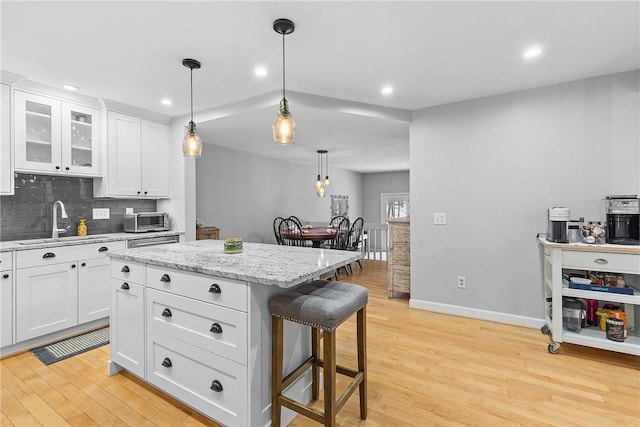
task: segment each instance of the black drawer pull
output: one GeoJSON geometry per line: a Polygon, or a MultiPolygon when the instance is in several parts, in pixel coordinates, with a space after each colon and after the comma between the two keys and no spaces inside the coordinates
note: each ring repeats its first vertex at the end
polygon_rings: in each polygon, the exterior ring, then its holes
{"type": "Polygon", "coordinates": [[[163,366],[167,368],[168,368],[172,367],[172,363],[170,359],[165,357],[162,363],[162,367],[163,366]]]}
{"type": "Polygon", "coordinates": [[[214,283],[214,284],[211,285],[209,291],[211,293],[219,294],[221,293],[221,289],[219,285],[214,283]]]}
{"type": "Polygon", "coordinates": [[[160,279],[161,282],[163,282],[167,283],[171,281],[170,276],[167,274],[163,274],[161,278],[160,279]]]}
{"type": "Polygon", "coordinates": [[[44,259],[49,258],[53,258],[57,255],[54,254],[56,253],[48,252],[44,254],[42,258],[44,259]]]}
{"type": "Polygon", "coordinates": [[[80,265],[83,267],[87,266],[86,265],[86,263],[84,262],[80,265]]]}
{"type": "Polygon", "coordinates": [[[127,282],[125,282],[121,285],[121,289],[125,290],[129,290],[130,288],[127,282]]]}
{"type": "Polygon", "coordinates": [[[126,265],[122,267],[121,272],[126,273],[130,272],[130,270],[128,266],[126,265]]]}
{"type": "Polygon", "coordinates": [[[220,324],[216,322],[217,323],[213,323],[211,327],[210,332],[218,334],[222,333],[222,328],[220,324]]]}
{"type": "Polygon", "coordinates": [[[5,279],[9,278],[9,274],[3,274],[3,278],[5,279]]]}
{"type": "Polygon", "coordinates": [[[72,264],[71,267],[72,268],[76,268],[76,264],[72,264]]]}
{"type": "Polygon", "coordinates": [[[108,247],[104,246],[102,248],[101,246],[98,250],[98,252],[105,252],[109,250],[108,247]]]}
{"type": "Polygon", "coordinates": [[[212,390],[216,392],[222,392],[223,390],[222,384],[217,380],[214,380],[212,383],[211,388],[210,386],[211,390],[212,390]]]}
{"type": "Polygon", "coordinates": [[[172,313],[170,309],[169,308],[165,308],[162,313],[162,316],[165,317],[171,317],[172,315],[172,313]]]}

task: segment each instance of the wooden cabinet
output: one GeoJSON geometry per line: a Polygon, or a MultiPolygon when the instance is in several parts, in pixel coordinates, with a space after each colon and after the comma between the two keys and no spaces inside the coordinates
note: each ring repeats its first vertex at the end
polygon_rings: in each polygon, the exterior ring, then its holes
{"type": "Polygon", "coordinates": [[[219,239],[219,228],[215,227],[202,227],[204,228],[200,228],[196,229],[196,240],[213,239],[219,239]]]}
{"type": "Polygon", "coordinates": [[[13,286],[12,261],[13,252],[2,252],[0,255],[0,348],[12,344],[13,344],[13,286]]]}
{"type": "Polygon", "coordinates": [[[129,261],[111,260],[112,288],[111,327],[110,331],[111,339],[111,361],[144,379],[145,371],[145,311],[144,296],[145,292],[144,285],[146,281],[146,265],[129,261]]]}
{"type": "Polygon", "coordinates": [[[108,174],[105,178],[107,183],[97,187],[97,195],[113,197],[164,198],[169,197],[169,126],[110,110],[107,114],[108,128],[108,174]]]}
{"type": "Polygon", "coordinates": [[[410,293],[410,222],[407,220],[392,220],[387,223],[389,223],[389,235],[388,270],[387,276],[388,284],[388,294],[389,298],[393,298],[394,291],[410,293]]]}
{"type": "Polygon", "coordinates": [[[99,110],[86,106],[71,103],[51,97],[15,90],[14,92],[15,134],[14,144],[15,150],[15,169],[20,171],[95,177],[100,176],[101,169],[100,144],[100,114],[99,110]]]}
{"type": "Polygon", "coordinates": [[[11,135],[12,128],[11,113],[11,93],[10,86],[5,84],[0,84],[1,93],[0,102],[0,195],[10,195],[14,194],[14,182],[13,161],[11,135]]]}

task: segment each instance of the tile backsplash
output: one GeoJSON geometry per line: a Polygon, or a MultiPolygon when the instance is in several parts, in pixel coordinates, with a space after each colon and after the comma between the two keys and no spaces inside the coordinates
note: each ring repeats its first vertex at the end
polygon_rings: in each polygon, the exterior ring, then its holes
{"type": "Polygon", "coordinates": [[[77,235],[77,226],[81,217],[86,219],[88,234],[123,232],[123,216],[126,208],[133,208],[134,212],[156,211],[156,200],[93,198],[93,178],[86,178],[15,173],[15,194],[11,196],[0,196],[0,241],[7,241],[51,237],[53,217],[52,210],[55,200],[62,201],[68,215],[68,219],[62,219],[58,208],[58,228],[70,228],[60,237],[77,235]],[[92,208],[110,208],[110,220],[92,220],[92,208]]]}

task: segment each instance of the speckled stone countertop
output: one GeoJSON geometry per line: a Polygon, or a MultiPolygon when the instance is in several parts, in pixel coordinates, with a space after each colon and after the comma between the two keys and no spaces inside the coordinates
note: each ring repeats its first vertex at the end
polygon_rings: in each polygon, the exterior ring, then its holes
{"type": "Polygon", "coordinates": [[[200,240],[186,243],[146,247],[109,252],[109,257],[140,262],[153,265],[251,282],[288,288],[333,271],[337,268],[362,258],[362,254],[357,251],[346,251],[299,247],[281,246],[272,244],[244,243],[242,254],[224,254],[224,240],[200,240]]]}
{"type": "Polygon", "coordinates": [[[121,233],[111,233],[96,235],[90,235],[82,237],[75,236],[65,237],[61,237],[56,239],[48,238],[0,242],[0,252],[15,251],[65,246],[80,245],[90,243],[101,243],[126,240],[134,240],[153,237],[183,235],[185,232],[175,231],[168,231],[164,232],[132,233],[119,232],[121,233]]]}

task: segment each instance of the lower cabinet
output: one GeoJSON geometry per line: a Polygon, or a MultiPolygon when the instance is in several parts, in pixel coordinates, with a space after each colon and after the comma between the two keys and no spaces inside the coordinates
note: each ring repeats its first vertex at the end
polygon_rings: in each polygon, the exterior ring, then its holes
{"type": "Polygon", "coordinates": [[[109,316],[111,303],[110,268],[109,257],[104,257],[85,260],[79,262],[78,277],[78,323],[85,323],[109,316]]]}
{"type": "Polygon", "coordinates": [[[126,281],[119,278],[112,278],[112,319],[110,331],[111,337],[111,360],[129,371],[142,378],[144,377],[144,292],[144,286],[130,281],[126,281]]]}
{"type": "Polygon", "coordinates": [[[12,260],[12,252],[0,253],[0,264],[1,267],[0,272],[0,348],[12,344],[13,344],[13,287],[12,260]]]}

